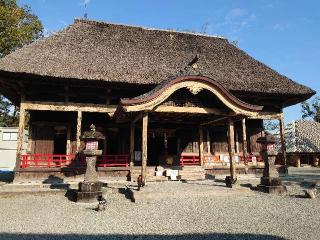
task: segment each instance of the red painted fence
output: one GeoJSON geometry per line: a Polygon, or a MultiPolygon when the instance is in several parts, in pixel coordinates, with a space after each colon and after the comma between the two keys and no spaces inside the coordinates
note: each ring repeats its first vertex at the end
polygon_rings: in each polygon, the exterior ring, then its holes
{"type": "Polygon", "coordinates": [[[100,157],[98,157],[96,166],[99,167],[128,167],[129,165],[129,156],[127,155],[103,155],[100,157]]]}
{"type": "Polygon", "coordinates": [[[200,158],[198,154],[193,155],[189,155],[181,154],[180,159],[180,165],[183,166],[189,166],[200,165],[200,158]]]}
{"type": "MultiPolygon", "coordinates": [[[[67,155],[45,154],[22,154],[21,157],[21,168],[52,168],[75,167],[83,167],[86,165],[84,157],[82,157],[76,160],[74,155],[67,155]]],[[[98,157],[96,167],[125,167],[129,166],[129,155],[103,155],[98,157]]]]}

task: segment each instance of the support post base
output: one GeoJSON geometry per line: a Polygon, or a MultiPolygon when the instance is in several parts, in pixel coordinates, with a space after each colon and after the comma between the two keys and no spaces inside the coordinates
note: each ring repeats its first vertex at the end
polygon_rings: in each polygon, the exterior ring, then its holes
{"type": "Polygon", "coordinates": [[[226,186],[227,187],[232,188],[234,184],[238,183],[237,182],[237,178],[233,178],[230,176],[226,176],[225,180],[226,186]]]}

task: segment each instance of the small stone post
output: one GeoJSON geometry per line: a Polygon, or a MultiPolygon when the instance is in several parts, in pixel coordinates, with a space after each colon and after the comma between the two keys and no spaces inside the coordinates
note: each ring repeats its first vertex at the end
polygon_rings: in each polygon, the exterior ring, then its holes
{"type": "Polygon", "coordinates": [[[97,202],[99,197],[102,197],[102,183],[98,181],[98,175],[96,171],[96,166],[97,156],[102,155],[102,150],[98,150],[98,140],[105,140],[105,137],[99,132],[95,130],[95,126],[92,124],[90,127],[92,131],[86,131],[81,135],[81,140],[85,142],[86,146],[85,150],[83,150],[84,155],[86,156],[86,160],[87,166],[84,178],[84,181],[79,183],[79,190],[77,196],[77,202],[84,202],[88,203],[93,202],[97,202]]]}
{"type": "Polygon", "coordinates": [[[265,164],[263,175],[261,178],[261,183],[259,186],[262,190],[268,193],[277,194],[281,194],[285,192],[286,192],[286,186],[282,185],[282,183],[279,177],[279,173],[275,167],[275,161],[277,153],[276,153],[274,148],[276,141],[274,137],[270,135],[267,135],[263,137],[259,137],[256,142],[261,144],[262,148],[261,154],[265,164]]]}

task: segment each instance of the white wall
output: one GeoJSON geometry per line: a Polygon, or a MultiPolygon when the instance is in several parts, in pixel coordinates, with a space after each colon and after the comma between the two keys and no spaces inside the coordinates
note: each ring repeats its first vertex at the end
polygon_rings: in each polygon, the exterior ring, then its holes
{"type": "MultiPolygon", "coordinates": [[[[14,169],[16,161],[16,154],[17,142],[16,138],[18,134],[18,128],[16,127],[1,127],[0,130],[0,171],[11,171],[14,169]]],[[[29,132],[25,131],[25,136],[23,146],[23,153],[27,152],[26,151],[28,140],[28,133],[29,132]]]]}

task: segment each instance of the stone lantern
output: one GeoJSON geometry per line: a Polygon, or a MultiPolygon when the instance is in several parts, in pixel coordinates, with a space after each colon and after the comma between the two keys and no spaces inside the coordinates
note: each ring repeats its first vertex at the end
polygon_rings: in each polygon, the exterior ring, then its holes
{"type": "Polygon", "coordinates": [[[261,178],[261,183],[259,186],[262,190],[268,193],[281,194],[285,192],[286,192],[286,186],[282,185],[282,183],[279,177],[279,173],[275,167],[275,161],[277,153],[276,154],[275,148],[275,144],[277,140],[276,140],[274,136],[270,135],[267,135],[263,137],[259,137],[256,142],[261,144],[261,154],[264,161],[265,166],[263,171],[263,175],[261,178]]]}
{"type": "Polygon", "coordinates": [[[98,182],[98,176],[96,170],[96,166],[97,156],[102,155],[102,150],[98,150],[98,140],[105,140],[105,138],[101,132],[96,131],[95,126],[92,124],[90,127],[91,131],[85,131],[80,138],[85,144],[85,148],[83,152],[86,158],[86,162],[87,166],[84,178],[84,181],[79,183],[79,189],[77,197],[77,202],[97,202],[99,197],[102,197],[102,182],[98,182]]]}

